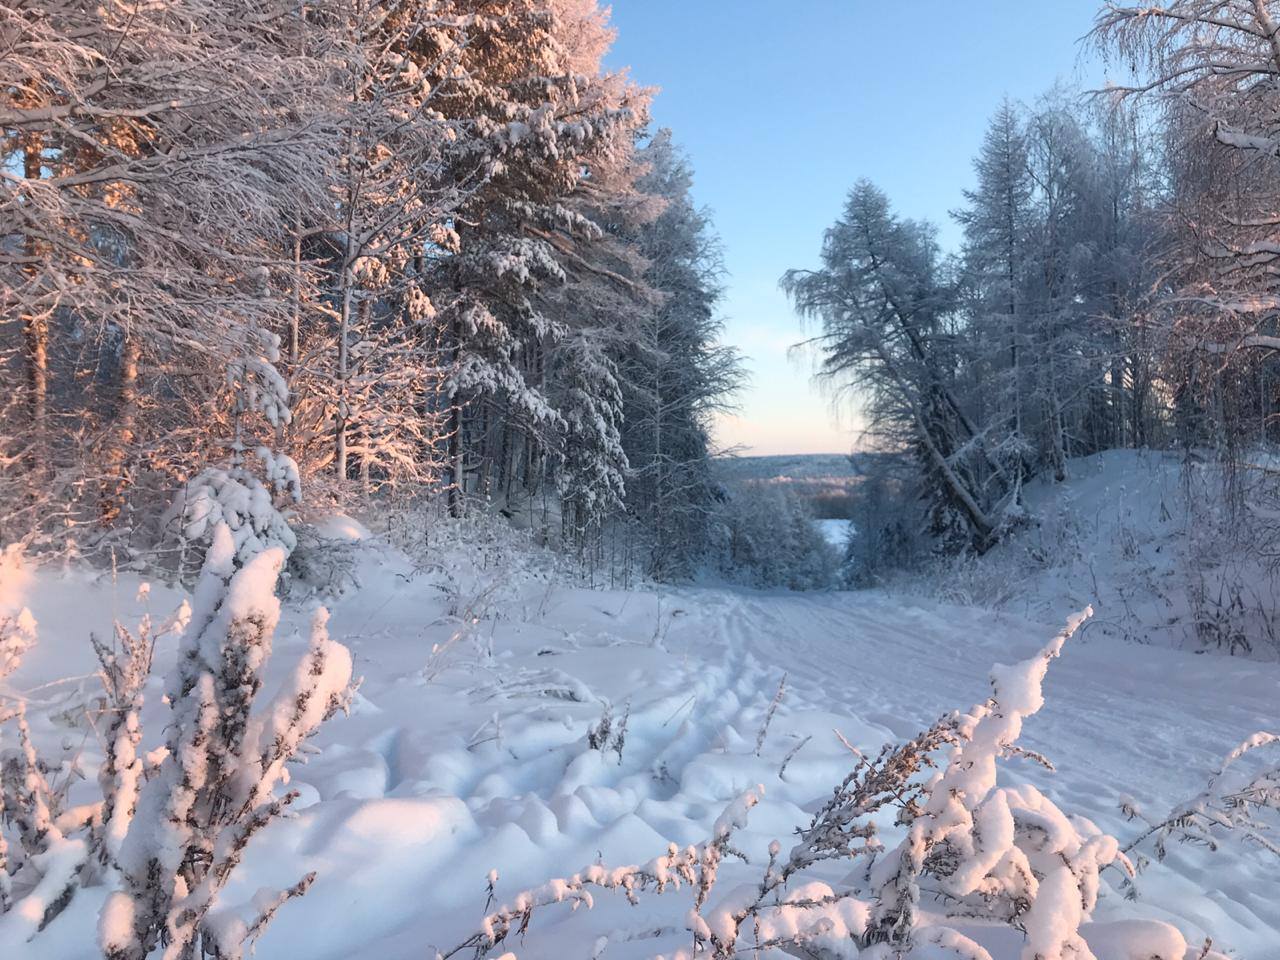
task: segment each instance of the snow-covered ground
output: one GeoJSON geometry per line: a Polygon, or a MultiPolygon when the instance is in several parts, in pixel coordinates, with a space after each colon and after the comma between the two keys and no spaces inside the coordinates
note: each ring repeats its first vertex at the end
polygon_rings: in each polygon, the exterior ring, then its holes
{"type": "MultiPolygon", "coordinates": [[[[285,887],[312,869],[319,875],[306,898],[287,904],[257,947],[261,960],[431,957],[470,936],[486,910],[488,873],[497,870],[496,900],[592,863],[633,864],[707,837],[726,804],[757,782],[767,791],[739,840],[754,865],[725,864],[723,873],[753,880],[769,841],[787,839],[848,771],[853,760],[841,737],[866,752],[913,734],[945,712],[986,698],[990,665],[1033,654],[1060,626],[1003,613],[873,593],[767,594],[725,589],[596,592],[544,583],[492,584],[477,576],[472,597],[445,596],[436,579],[394,552],[368,542],[360,555],[359,586],[332,603],[331,634],[350,646],[363,679],[351,717],[333,719],[316,740],[320,752],[293,773],[299,813],[258,837],[225,898],[248,900],[260,886],[285,887]],[[587,732],[601,720],[605,702],[627,730],[621,753],[589,749],[587,732]],[[756,748],[763,718],[785,673],[786,690],[758,756],[756,748]],[[492,596],[487,619],[461,624],[448,611],[477,608],[480,596],[492,596]],[[780,776],[783,759],[804,741],[780,776]]],[[[1277,726],[1280,666],[1122,642],[1088,630],[1049,669],[1045,709],[1028,721],[1024,742],[1056,762],[1056,773],[1013,759],[1001,775],[1035,784],[1069,813],[1081,813],[1124,840],[1138,832],[1118,810],[1123,794],[1157,814],[1194,793],[1220,757],[1249,733],[1277,726]]],[[[96,692],[87,633],[135,619],[145,607],[163,615],[181,596],[158,585],[139,601],[137,576],[45,570],[17,589],[40,623],[41,640],[11,684],[30,693],[36,738],[53,756],[82,754],[89,773],[102,752],[82,727],[83,709],[96,692]]],[[[1271,960],[1280,946],[1280,860],[1231,840],[1216,852],[1176,845],[1139,877],[1140,900],[1126,903],[1112,878],[1094,919],[1138,916],[1173,920],[1196,943],[1206,935],[1246,960],[1271,960]]],[[[507,945],[524,958],[650,957],[686,943],[687,893],[644,896],[638,908],[602,893],[589,913],[555,906],[538,912],[522,941],[507,945]]],[[[102,890],[85,889],[22,958],[97,957],[93,936],[102,890]]],[[[278,630],[270,675],[280,679],[306,648],[307,609],[294,605],[278,630]]],[[[160,651],[143,720],[154,738],[164,718],[160,680],[174,659],[172,640],[160,651]]],[[[1016,958],[1018,936],[1008,931],[993,960],[1016,958]]],[[[823,878],[838,884],[847,866],[823,878]]]]}
{"type": "Polygon", "coordinates": [[[1280,617],[1279,578],[1265,566],[1275,547],[1265,542],[1257,518],[1260,499],[1271,495],[1248,487],[1259,479],[1241,471],[1242,509],[1234,516],[1225,509],[1220,476],[1212,463],[1186,468],[1179,454],[1159,451],[1115,450],[1069,461],[1067,482],[1060,484],[1043,475],[1027,485],[1024,494],[1030,522],[980,558],[943,560],[924,573],[891,577],[887,588],[898,594],[927,596],[1019,615],[1041,623],[1055,623],[1089,603],[1096,612],[1085,632],[1121,643],[1153,644],[1198,652],[1245,653],[1253,659],[1280,660],[1280,641],[1273,625],[1280,617]]]}

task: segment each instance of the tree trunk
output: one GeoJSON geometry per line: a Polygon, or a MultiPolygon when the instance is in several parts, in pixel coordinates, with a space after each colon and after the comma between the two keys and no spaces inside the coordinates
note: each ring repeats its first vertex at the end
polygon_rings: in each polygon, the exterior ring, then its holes
{"type": "Polygon", "coordinates": [[[338,401],[335,413],[335,473],[340,484],[346,481],[348,470],[348,438],[347,434],[349,359],[349,336],[353,298],[353,278],[351,274],[350,249],[344,260],[342,279],[342,298],[338,336],[338,401]]]}
{"type": "MultiPolygon", "coordinates": [[[[27,403],[31,432],[31,466],[34,474],[43,473],[48,464],[49,445],[47,407],[48,383],[48,348],[49,326],[48,314],[36,305],[30,304],[30,309],[21,316],[27,395],[27,403]]],[[[29,181],[41,179],[42,171],[42,140],[39,134],[31,134],[25,139],[23,149],[23,175],[29,181]]],[[[34,265],[42,256],[41,243],[30,236],[26,241],[27,253],[34,264],[25,270],[32,288],[36,286],[38,268],[34,265]]],[[[29,299],[36,299],[34,288],[29,299]]]]}
{"type": "Polygon", "coordinates": [[[448,511],[450,516],[457,518],[463,516],[464,491],[462,431],[462,406],[455,396],[455,401],[450,411],[450,419],[447,455],[452,476],[448,489],[448,511]]]}
{"type": "Polygon", "coordinates": [[[122,512],[128,481],[127,458],[136,438],[139,393],[138,388],[138,372],[140,357],[139,339],[125,332],[121,351],[119,373],[120,377],[115,435],[106,459],[107,474],[104,479],[103,498],[100,507],[100,523],[108,526],[122,512]]]}
{"type": "Polygon", "coordinates": [[[1050,387],[1049,408],[1049,420],[1051,447],[1051,452],[1055,481],[1062,482],[1066,480],[1066,466],[1065,435],[1060,401],[1056,382],[1052,382],[1050,387]]]}

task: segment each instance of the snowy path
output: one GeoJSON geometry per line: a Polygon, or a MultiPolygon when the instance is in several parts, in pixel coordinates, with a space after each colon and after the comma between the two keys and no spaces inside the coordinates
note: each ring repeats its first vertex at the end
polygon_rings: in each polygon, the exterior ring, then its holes
{"type": "MultiPolygon", "coordinates": [[[[437,592],[388,560],[363,576],[365,587],[335,604],[331,630],[352,645],[364,682],[354,716],[335,721],[318,742],[322,752],[293,776],[303,807],[296,819],[267,830],[229,893],[247,899],[261,886],[289,884],[308,869],[320,875],[308,897],[287,907],[258,946],[261,960],[423,957],[429,947],[448,948],[472,931],[485,906],[485,875],[499,869],[498,899],[600,859],[613,864],[649,859],[671,842],[700,841],[728,800],[759,781],[769,791],[742,838],[750,852],[788,835],[850,767],[833,727],[864,751],[914,733],[944,712],[985,698],[990,665],[1028,655],[1058,628],[982,611],[873,594],[771,595],[719,590],[684,590],[655,594],[528,588],[442,656],[430,650],[453,635],[437,592]],[[602,699],[628,720],[622,755],[588,749],[585,734],[602,717],[602,699]],[[762,718],[784,672],[788,689],[759,758],[754,752],[762,718]],[[781,759],[807,735],[809,739],[779,779],[781,759]],[[452,666],[424,677],[427,662],[452,666]]],[[[1033,782],[1068,811],[1086,815],[1123,839],[1135,833],[1118,811],[1118,797],[1130,793],[1155,814],[1193,792],[1219,757],[1248,733],[1277,725],[1280,667],[1145,647],[1117,646],[1085,631],[1048,673],[1046,708],[1027,725],[1026,744],[1051,756],[1059,772],[1012,760],[1008,772],[1033,782]]],[[[1218,854],[1176,848],[1141,878],[1142,901],[1130,906],[1113,893],[1099,910],[1166,918],[1166,905],[1247,960],[1271,960],[1280,941],[1279,865],[1261,851],[1228,844],[1218,854]]],[[[633,908],[603,895],[586,916],[552,909],[536,918],[519,956],[631,958],[660,953],[682,938],[685,899],[677,892],[633,908]]],[[[97,891],[86,891],[50,930],[43,957],[89,958],[97,891]]],[[[46,636],[82,643],[86,624],[64,608],[69,583],[43,577],[29,600],[46,636]]],[[[24,680],[30,685],[84,666],[79,648],[44,651],[24,680]]],[[[277,671],[302,649],[301,609],[277,635],[277,671]]],[[[99,608],[131,614],[124,583],[99,608]]],[[[62,735],[51,710],[44,733],[47,743],[62,735]]]]}

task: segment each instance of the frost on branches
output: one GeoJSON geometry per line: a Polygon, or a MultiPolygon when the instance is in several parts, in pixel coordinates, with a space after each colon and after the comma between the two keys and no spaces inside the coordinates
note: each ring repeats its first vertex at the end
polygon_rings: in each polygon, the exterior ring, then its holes
{"type": "MultiPolygon", "coordinates": [[[[1174,807],[1163,819],[1153,820],[1146,816],[1131,798],[1122,799],[1122,809],[1130,818],[1144,821],[1148,827],[1125,848],[1125,852],[1141,848],[1149,841],[1158,860],[1165,859],[1169,839],[1200,845],[1216,851],[1225,834],[1231,833],[1280,857],[1280,842],[1272,838],[1280,817],[1280,735],[1261,730],[1245,739],[1230,752],[1208,779],[1205,786],[1195,797],[1174,807]]],[[[1139,858],[1140,869],[1146,858],[1139,858]]]]}
{"type": "MultiPolygon", "coordinates": [[[[36,623],[29,610],[24,607],[18,612],[11,614],[0,611],[0,680],[12,673],[18,667],[25,652],[36,642],[36,623]]],[[[4,712],[0,710],[0,717],[4,712]]]]}
{"type": "MultiPolygon", "coordinates": [[[[85,858],[87,847],[85,840],[66,836],[59,818],[64,798],[62,790],[51,787],[47,769],[37,755],[27,723],[24,700],[9,696],[0,686],[0,725],[11,725],[18,732],[16,749],[0,738],[0,842],[0,954],[33,935],[61,912],[74,893],[77,872],[85,858]]],[[[0,612],[0,683],[19,666],[22,656],[37,641],[36,623],[25,607],[13,617],[0,612]]],[[[17,574],[16,552],[7,552],[0,576],[17,574]]]]}
{"type": "Polygon", "coordinates": [[[672,958],[724,960],[765,950],[828,960],[991,960],[985,932],[1011,927],[1023,933],[1020,960],[1109,960],[1120,957],[1148,960],[1203,960],[1222,957],[1203,947],[1190,947],[1175,927],[1156,921],[1089,922],[1100,892],[1100,870],[1112,865],[1133,873],[1116,840],[1083,817],[1068,815],[1031,785],[997,786],[998,762],[1013,755],[1049,762],[1017,745],[1024,720],[1043,706],[1042,683],[1050,663],[1091,611],[1078,615],[1036,656],[1016,664],[993,668],[991,698],[963,713],[953,713],[905,744],[886,745],[875,758],[863,757],[806,826],[787,855],[775,840],[759,880],[722,889],[717,872],[726,857],[745,859],[732,840],[764,793],[761,786],[744,793],[717,820],[710,840],[681,849],[675,845],[646,864],[612,868],[597,864],[520,894],[484,917],[477,932],[441,957],[464,953],[479,958],[501,949],[511,935],[524,933],[537,910],[558,903],[591,907],[593,890],[619,890],[634,904],[642,892],[662,893],[688,887],[693,902],[684,923],[691,941],[672,958]],[[843,889],[817,878],[813,870],[824,862],[864,861],[843,889]],[[881,826],[905,826],[906,836],[888,851],[878,837],[881,826]]]}
{"type": "MultiPolygon", "coordinates": [[[[0,916],[10,910],[14,900],[12,875],[27,857],[30,839],[40,840],[39,829],[47,823],[47,814],[34,808],[42,799],[37,789],[39,772],[29,767],[33,756],[20,701],[12,705],[0,685],[0,725],[17,718],[22,743],[12,762],[0,755],[0,916]],[[21,846],[11,854],[3,827],[3,820],[12,824],[22,840],[21,846]]],[[[19,547],[12,546],[0,553],[0,684],[18,668],[24,655],[36,642],[36,622],[28,609],[10,610],[4,600],[7,580],[16,580],[21,574],[19,547]]],[[[0,728],[0,750],[6,746],[0,728]]]]}

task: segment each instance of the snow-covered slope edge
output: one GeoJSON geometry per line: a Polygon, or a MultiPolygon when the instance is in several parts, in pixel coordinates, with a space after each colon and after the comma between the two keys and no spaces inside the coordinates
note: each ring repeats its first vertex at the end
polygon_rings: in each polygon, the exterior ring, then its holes
{"type": "Polygon", "coordinates": [[[1117,641],[1244,655],[1272,661],[1280,657],[1276,579],[1262,558],[1261,533],[1248,506],[1256,497],[1245,491],[1242,512],[1233,516],[1226,509],[1217,467],[1204,464],[1188,466],[1178,455],[1153,451],[1116,450],[1069,461],[1068,478],[1062,485],[1042,477],[1027,486],[1024,497],[1031,522],[981,558],[941,561],[924,575],[906,576],[889,585],[889,590],[1013,612],[1041,622],[1055,622],[1089,602],[1097,613],[1085,632],[1117,641]]]}

